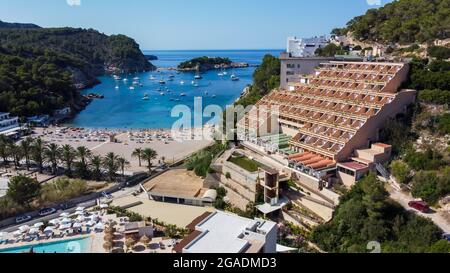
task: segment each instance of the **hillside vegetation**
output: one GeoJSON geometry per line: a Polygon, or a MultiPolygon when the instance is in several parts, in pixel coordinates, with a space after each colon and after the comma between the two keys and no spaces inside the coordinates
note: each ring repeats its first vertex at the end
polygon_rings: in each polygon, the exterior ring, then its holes
{"type": "Polygon", "coordinates": [[[378,9],[369,9],[365,15],[356,17],[349,21],[346,28],[336,29],[331,33],[339,35],[344,34],[350,31],[354,37],[358,39],[383,43],[393,43],[408,44],[417,42],[422,43],[439,39],[445,39],[450,37],[450,0],[399,0],[388,4],[378,9]]]}
{"type": "Polygon", "coordinates": [[[108,36],[91,29],[58,28],[48,29],[19,24],[14,25],[2,23],[0,27],[0,112],[10,112],[21,117],[39,114],[49,114],[58,107],[70,106],[75,110],[81,109],[85,104],[84,100],[77,90],[85,88],[97,83],[96,77],[108,72],[130,72],[148,70],[155,68],[140,51],[139,46],[135,41],[123,35],[108,36]]]}
{"type": "Polygon", "coordinates": [[[340,206],[336,209],[332,221],[316,228],[312,234],[312,240],[317,243],[319,247],[329,252],[351,253],[356,252],[369,252],[368,243],[372,241],[380,243],[382,253],[421,253],[425,252],[448,253],[450,249],[450,243],[441,239],[441,230],[430,221],[406,211],[399,205],[389,200],[383,183],[378,180],[375,175],[371,174],[359,182],[347,193],[341,197],[340,206]]]}
{"type": "Polygon", "coordinates": [[[228,58],[216,57],[212,57],[202,56],[204,57],[200,57],[196,58],[183,62],[178,65],[178,69],[183,70],[196,70],[197,68],[201,71],[205,71],[209,70],[214,69],[216,65],[221,66],[227,66],[231,65],[232,61],[228,58]]]}

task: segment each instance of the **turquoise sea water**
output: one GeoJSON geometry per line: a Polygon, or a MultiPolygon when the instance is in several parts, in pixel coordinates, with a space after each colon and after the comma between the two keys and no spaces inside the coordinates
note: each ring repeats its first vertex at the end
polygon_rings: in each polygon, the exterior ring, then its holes
{"type": "MultiPolygon", "coordinates": [[[[198,88],[191,83],[194,79],[194,73],[183,73],[177,74],[173,71],[152,72],[128,75],[128,84],[121,80],[117,82],[110,76],[104,76],[99,78],[102,83],[89,90],[85,90],[84,93],[99,93],[106,97],[102,100],[95,100],[83,111],[76,116],[68,125],[77,127],[92,128],[132,129],[151,128],[170,128],[179,117],[171,117],[171,109],[175,106],[181,104],[186,105],[192,109],[195,97],[203,97],[203,107],[213,104],[223,107],[231,104],[238,98],[245,87],[252,83],[252,77],[255,67],[228,70],[228,75],[222,77],[217,74],[221,71],[212,71],[202,74],[203,79],[198,81],[198,88]],[[129,89],[135,76],[140,78],[143,87],[138,87],[133,91],[129,89]],[[231,81],[230,77],[233,72],[240,78],[240,81],[231,81]],[[165,85],[159,85],[159,79],[167,80],[165,85]],[[175,75],[174,81],[168,81],[169,75],[175,75]],[[145,93],[149,96],[149,100],[143,100],[145,93]],[[149,80],[152,75],[157,80],[149,80]],[[179,82],[185,81],[184,86],[179,82]],[[187,96],[180,96],[183,92],[187,96]],[[118,85],[119,89],[114,88],[118,85]]],[[[260,64],[264,55],[268,53],[278,57],[282,50],[230,50],[224,51],[214,50],[212,51],[144,51],[144,53],[158,56],[159,60],[151,62],[156,66],[164,68],[175,67],[181,62],[200,56],[223,57],[228,57],[235,62],[247,62],[251,64],[260,64]]]]}
{"type": "Polygon", "coordinates": [[[33,248],[34,253],[57,253],[61,254],[70,253],[86,253],[89,251],[91,240],[88,236],[87,238],[76,239],[72,240],[67,240],[58,242],[37,244],[21,247],[10,248],[2,250],[0,250],[0,253],[20,253],[29,252],[30,249],[33,248]]]}

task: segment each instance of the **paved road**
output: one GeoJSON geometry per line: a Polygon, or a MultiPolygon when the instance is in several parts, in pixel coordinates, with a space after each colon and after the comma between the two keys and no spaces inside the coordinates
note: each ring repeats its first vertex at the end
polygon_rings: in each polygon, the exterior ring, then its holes
{"type": "Polygon", "coordinates": [[[409,207],[408,204],[409,202],[414,200],[414,199],[409,193],[405,193],[399,190],[394,188],[391,186],[389,186],[388,189],[391,198],[403,206],[406,210],[411,211],[418,215],[422,216],[431,220],[446,233],[450,233],[450,224],[443,216],[436,212],[432,213],[422,213],[409,207]]]}

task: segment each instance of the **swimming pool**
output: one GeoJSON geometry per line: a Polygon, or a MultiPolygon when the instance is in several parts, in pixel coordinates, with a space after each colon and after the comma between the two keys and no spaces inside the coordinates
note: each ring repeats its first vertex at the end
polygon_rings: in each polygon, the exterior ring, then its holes
{"type": "Polygon", "coordinates": [[[71,254],[80,253],[88,253],[90,249],[91,241],[90,237],[81,238],[54,242],[36,244],[18,247],[14,247],[0,250],[0,253],[25,253],[29,252],[32,247],[34,252],[35,253],[60,253],[64,254],[67,253],[71,254]]]}

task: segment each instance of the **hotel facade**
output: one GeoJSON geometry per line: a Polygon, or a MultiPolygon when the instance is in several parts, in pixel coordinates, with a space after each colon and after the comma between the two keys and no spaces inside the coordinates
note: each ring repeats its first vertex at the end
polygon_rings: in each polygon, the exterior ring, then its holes
{"type": "Polygon", "coordinates": [[[408,105],[414,102],[417,91],[401,89],[401,84],[407,80],[409,65],[405,63],[396,63],[333,61],[322,61],[311,73],[294,75],[290,78],[282,75],[281,78],[288,79],[286,84],[273,91],[258,102],[254,109],[238,122],[239,139],[265,149],[266,151],[284,156],[287,168],[296,174],[298,178],[318,183],[320,187],[337,179],[349,187],[366,173],[372,170],[376,171],[379,166],[390,158],[391,146],[379,143],[379,134],[388,119],[394,118],[398,114],[405,111],[408,105]],[[276,141],[267,141],[267,139],[279,139],[273,135],[289,137],[288,147],[280,147],[276,141]],[[262,131],[261,128],[270,128],[262,131]]]}

